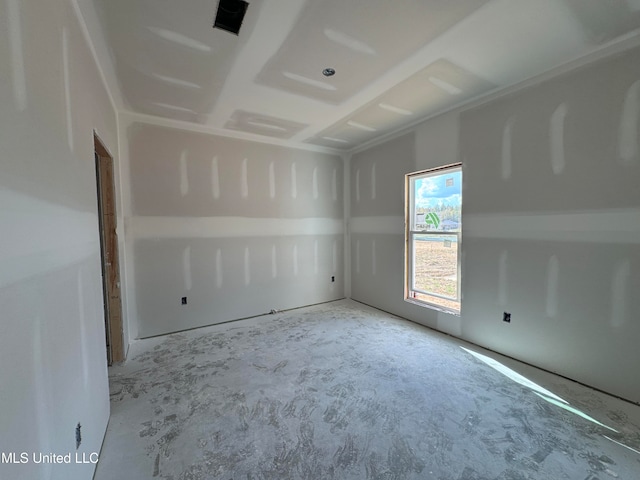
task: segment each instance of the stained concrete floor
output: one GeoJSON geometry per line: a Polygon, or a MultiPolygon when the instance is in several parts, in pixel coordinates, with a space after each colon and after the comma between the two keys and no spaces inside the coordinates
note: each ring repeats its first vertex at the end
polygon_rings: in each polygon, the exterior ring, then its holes
{"type": "Polygon", "coordinates": [[[640,479],[640,408],[575,383],[497,355],[363,305],[347,300],[140,341],[133,343],[127,363],[110,369],[111,418],[97,470],[95,480],[129,479],[200,480],[367,479],[502,480],[563,479],[567,480],[640,479]]]}

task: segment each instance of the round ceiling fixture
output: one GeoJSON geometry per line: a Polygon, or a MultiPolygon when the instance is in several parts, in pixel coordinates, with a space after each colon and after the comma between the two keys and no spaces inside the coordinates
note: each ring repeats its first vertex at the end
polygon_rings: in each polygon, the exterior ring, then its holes
{"type": "Polygon", "coordinates": [[[332,76],[336,73],[335,69],[331,68],[325,68],[322,72],[324,76],[328,77],[332,76]]]}

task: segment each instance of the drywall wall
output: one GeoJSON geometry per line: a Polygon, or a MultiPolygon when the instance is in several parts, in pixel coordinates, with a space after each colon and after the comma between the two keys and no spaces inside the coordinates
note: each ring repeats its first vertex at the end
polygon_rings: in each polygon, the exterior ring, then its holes
{"type": "Polygon", "coordinates": [[[342,298],[344,294],[343,263],[343,163],[341,157],[135,122],[126,127],[130,197],[126,225],[131,289],[135,291],[135,304],[130,305],[130,317],[138,320],[131,333],[135,337],[144,337],[232,320],[240,318],[342,298]],[[182,305],[182,297],[187,297],[187,305],[182,305]]]}
{"type": "Polygon", "coordinates": [[[351,298],[411,319],[417,319],[423,324],[456,335],[460,334],[460,318],[429,309],[425,309],[404,301],[404,178],[406,173],[457,162],[457,117],[446,115],[429,121],[428,126],[353,155],[350,161],[350,196],[351,214],[349,220],[351,283],[351,298]],[[422,155],[426,145],[430,150],[429,155],[422,155]]]}
{"type": "MultiPolygon", "coordinates": [[[[640,170],[639,137],[640,101],[640,51],[636,48],[468,110],[456,111],[429,120],[413,129],[413,133],[353,155],[350,174],[367,183],[372,164],[386,163],[395,173],[385,176],[376,190],[387,189],[394,194],[383,210],[375,207],[367,193],[351,199],[351,257],[353,298],[636,402],[640,402],[640,385],[636,380],[640,354],[637,344],[640,333],[640,255],[640,170]],[[403,261],[403,211],[398,189],[406,172],[463,161],[462,309],[459,317],[402,302],[403,261]],[[501,321],[504,310],[513,314],[510,325],[501,321]],[[371,275],[374,261],[379,275],[371,275]]],[[[357,195],[357,178],[350,181],[357,195]]]]}
{"type": "Polygon", "coordinates": [[[75,463],[75,457],[99,452],[109,416],[109,407],[96,191],[96,178],[93,153],[93,128],[98,132],[106,146],[113,152],[118,152],[116,116],[84,36],[72,3],[68,1],[31,2],[0,0],[0,106],[0,326],[0,451],[3,455],[27,453],[27,463],[0,463],[0,478],[49,479],[92,479],[94,464],[75,463]],[[32,454],[70,455],[71,463],[35,463],[32,454]],[[81,423],[81,445],[77,451],[75,429],[81,423]]]}

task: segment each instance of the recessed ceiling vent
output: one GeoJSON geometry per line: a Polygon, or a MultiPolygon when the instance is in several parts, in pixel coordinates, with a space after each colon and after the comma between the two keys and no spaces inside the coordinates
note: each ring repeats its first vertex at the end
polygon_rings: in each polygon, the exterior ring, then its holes
{"type": "Polygon", "coordinates": [[[238,35],[248,6],[249,5],[246,1],[240,0],[219,0],[218,8],[213,27],[222,29],[232,33],[238,35]]]}

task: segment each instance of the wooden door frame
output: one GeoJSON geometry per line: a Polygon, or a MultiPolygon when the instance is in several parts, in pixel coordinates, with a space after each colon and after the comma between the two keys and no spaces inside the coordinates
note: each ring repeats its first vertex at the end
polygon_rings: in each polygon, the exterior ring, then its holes
{"type": "Polygon", "coordinates": [[[108,364],[122,362],[125,358],[122,313],[122,305],[120,291],[120,280],[118,242],[115,228],[117,219],[113,157],[94,131],[94,144],[100,240],[105,325],[105,336],[108,364]],[[115,269],[116,286],[109,281],[110,275],[110,268],[115,269]],[[112,216],[109,221],[113,228],[104,228],[106,216],[112,216]],[[114,249],[111,259],[107,257],[107,245],[114,249]]]}

